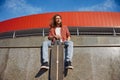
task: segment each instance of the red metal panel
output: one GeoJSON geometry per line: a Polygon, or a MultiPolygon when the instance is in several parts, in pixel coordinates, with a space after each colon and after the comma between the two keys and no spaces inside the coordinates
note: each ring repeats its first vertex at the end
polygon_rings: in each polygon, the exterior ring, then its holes
{"type": "Polygon", "coordinates": [[[49,24],[53,15],[56,14],[60,14],[63,18],[63,24],[68,26],[81,27],[120,27],[120,12],[53,12],[55,13],[51,13],[39,14],[26,16],[12,19],[0,22],[0,33],[5,32],[20,30],[32,29],[39,28],[48,28],[49,26],[49,24]]]}

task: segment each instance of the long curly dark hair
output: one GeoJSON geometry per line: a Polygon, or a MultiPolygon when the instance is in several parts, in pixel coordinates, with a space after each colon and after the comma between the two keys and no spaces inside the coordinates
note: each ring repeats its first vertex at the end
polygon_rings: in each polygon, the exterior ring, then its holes
{"type": "MultiPolygon", "coordinates": [[[[56,27],[57,26],[56,21],[56,16],[60,16],[61,20],[62,19],[61,15],[57,14],[55,14],[52,18],[51,20],[50,27],[56,27]]],[[[60,27],[62,27],[62,23],[61,21],[60,27]]]]}

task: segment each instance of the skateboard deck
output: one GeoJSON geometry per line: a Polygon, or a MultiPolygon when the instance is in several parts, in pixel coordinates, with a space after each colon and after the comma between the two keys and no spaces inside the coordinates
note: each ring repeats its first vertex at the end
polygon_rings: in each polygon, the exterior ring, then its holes
{"type": "Polygon", "coordinates": [[[63,80],[64,76],[64,46],[62,45],[54,45],[51,50],[51,53],[50,57],[51,55],[50,66],[50,80],[63,80]]]}

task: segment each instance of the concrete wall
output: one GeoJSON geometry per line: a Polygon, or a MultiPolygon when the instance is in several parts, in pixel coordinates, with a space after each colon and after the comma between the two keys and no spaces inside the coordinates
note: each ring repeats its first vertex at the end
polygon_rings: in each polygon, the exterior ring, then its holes
{"type": "MultiPolygon", "coordinates": [[[[114,45],[119,45],[120,43],[120,37],[104,36],[72,36],[72,41],[74,42],[74,46],[81,45],[91,45],[91,47],[74,47],[74,51],[73,62],[74,69],[67,72],[67,76],[63,79],[66,80],[120,80],[120,47],[114,45]],[[112,47],[104,47],[106,46],[100,47],[92,47],[92,45],[112,45],[112,47]]],[[[43,71],[40,73],[39,71],[41,63],[40,62],[40,48],[21,48],[23,47],[40,46],[44,40],[48,40],[47,39],[46,37],[34,36],[32,37],[23,37],[11,39],[1,39],[0,42],[0,46],[5,47],[22,47],[20,48],[0,48],[0,80],[49,80],[49,71],[43,71]],[[38,75],[38,72],[39,74],[39,77],[35,78],[36,75],[38,75]]]]}

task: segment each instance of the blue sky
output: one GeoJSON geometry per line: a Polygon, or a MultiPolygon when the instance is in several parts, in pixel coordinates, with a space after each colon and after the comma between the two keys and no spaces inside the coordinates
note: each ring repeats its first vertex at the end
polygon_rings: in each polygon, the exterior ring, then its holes
{"type": "Polygon", "coordinates": [[[46,13],[51,12],[55,12],[72,11],[96,11],[113,12],[120,12],[120,0],[0,0],[0,21],[3,21],[9,19],[18,17],[23,16],[35,14],[46,13]]]}

